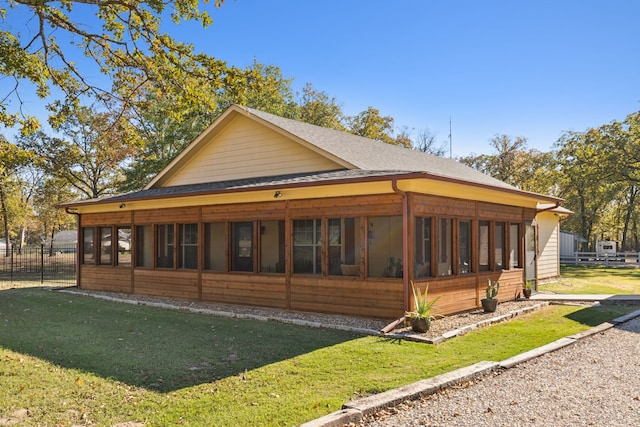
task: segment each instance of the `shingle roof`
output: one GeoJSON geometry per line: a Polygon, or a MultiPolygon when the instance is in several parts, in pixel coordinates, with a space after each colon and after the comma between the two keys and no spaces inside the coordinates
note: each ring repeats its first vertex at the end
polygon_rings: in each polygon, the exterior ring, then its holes
{"type": "Polygon", "coordinates": [[[326,152],[334,155],[362,170],[390,170],[420,172],[426,172],[432,175],[501,188],[516,189],[510,185],[451,159],[444,158],[367,138],[332,129],[326,128],[281,117],[255,109],[238,107],[249,115],[253,115],[317,147],[326,152]]]}

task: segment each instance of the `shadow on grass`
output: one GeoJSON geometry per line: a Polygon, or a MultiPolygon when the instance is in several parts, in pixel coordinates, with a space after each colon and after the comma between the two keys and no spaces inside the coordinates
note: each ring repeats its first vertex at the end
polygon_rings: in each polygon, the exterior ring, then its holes
{"type": "Polygon", "coordinates": [[[353,333],[250,320],[230,319],[182,311],[162,309],[139,305],[120,304],[76,295],[63,294],[40,288],[24,288],[0,291],[0,347],[46,360],[65,368],[88,372],[135,386],[166,392],[241,374],[246,370],[250,370],[359,337],[353,333]]]}
{"type": "Polygon", "coordinates": [[[597,305],[573,312],[566,317],[569,319],[591,327],[597,326],[603,323],[632,312],[640,308],[640,305],[628,304],[617,304],[609,303],[607,304],[597,305]]]}

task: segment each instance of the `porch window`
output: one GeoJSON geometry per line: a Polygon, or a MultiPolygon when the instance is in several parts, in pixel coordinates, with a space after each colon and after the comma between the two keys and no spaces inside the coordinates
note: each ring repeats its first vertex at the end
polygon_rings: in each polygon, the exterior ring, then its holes
{"type": "Polygon", "coordinates": [[[94,234],[94,228],[82,228],[83,242],[83,252],[82,263],[90,265],[95,264],[95,256],[94,251],[95,247],[94,234]]]}
{"type": "Polygon", "coordinates": [[[480,271],[490,271],[490,258],[489,254],[490,248],[489,233],[490,225],[488,221],[479,221],[478,226],[478,253],[479,267],[480,271]]]}
{"type": "Polygon", "coordinates": [[[207,270],[226,271],[227,267],[226,260],[226,243],[227,239],[226,232],[226,223],[223,222],[205,223],[205,251],[204,268],[207,270]]]}
{"type": "Polygon", "coordinates": [[[329,275],[334,275],[357,276],[360,274],[360,254],[361,250],[360,233],[360,218],[338,218],[338,219],[328,219],[329,261],[329,275]]]}
{"type": "Polygon", "coordinates": [[[117,234],[118,242],[117,240],[116,261],[116,266],[131,267],[131,227],[126,227],[117,227],[117,234]]]}
{"type": "Polygon", "coordinates": [[[403,225],[401,216],[386,216],[382,217],[368,217],[368,277],[383,277],[402,278],[404,265],[402,257],[403,251],[403,225]]]}
{"type": "Polygon", "coordinates": [[[520,244],[521,240],[520,231],[520,224],[510,224],[509,233],[510,248],[509,255],[509,268],[521,268],[520,251],[520,244]]]}
{"type": "Polygon", "coordinates": [[[496,222],[495,225],[494,235],[495,241],[494,245],[495,253],[495,271],[500,271],[504,269],[506,264],[505,261],[505,222],[496,222]]]}
{"type": "Polygon", "coordinates": [[[293,273],[300,274],[321,274],[321,219],[309,219],[305,220],[293,220],[293,273]]]}
{"type": "Polygon", "coordinates": [[[453,275],[453,219],[440,218],[438,222],[438,275],[440,276],[453,275]]]}
{"type": "Polygon", "coordinates": [[[283,220],[265,221],[260,222],[260,273],[284,273],[285,269],[285,249],[284,242],[285,224],[283,220]]]}
{"type": "Polygon", "coordinates": [[[153,248],[152,235],[152,225],[144,225],[142,226],[136,226],[136,253],[136,267],[144,267],[148,268],[152,267],[153,248]]]}
{"type": "Polygon", "coordinates": [[[164,225],[158,225],[156,231],[157,252],[156,267],[161,268],[174,268],[174,224],[166,224],[164,225]]]}
{"type": "Polygon", "coordinates": [[[254,272],[254,256],[253,252],[254,236],[254,222],[233,222],[231,228],[232,233],[231,252],[231,270],[239,272],[254,272]]]}
{"type": "Polygon", "coordinates": [[[472,258],[471,243],[472,239],[471,232],[471,221],[459,221],[458,226],[459,231],[458,236],[459,263],[458,268],[458,274],[466,274],[472,272],[472,258]]]}
{"type": "Polygon", "coordinates": [[[429,217],[416,217],[416,236],[414,252],[415,254],[415,266],[414,277],[418,278],[423,277],[429,277],[433,274],[431,273],[432,257],[432,241],[431,237],[432,233],[432,219],[429,217]]]}
{"type": "Polygon", "coordinates": [[[112,227],[99,227],[99,237],[100,241],[99,245],[100,249],[99,254],[99,263],[102,265],[112,265],[112,227]]]}
{"type": "Polygon", "coordinates": [[[180,224],[179,227],[180,234],[178,267],[186,269],[198,269],[198,224],[180,224]]]}

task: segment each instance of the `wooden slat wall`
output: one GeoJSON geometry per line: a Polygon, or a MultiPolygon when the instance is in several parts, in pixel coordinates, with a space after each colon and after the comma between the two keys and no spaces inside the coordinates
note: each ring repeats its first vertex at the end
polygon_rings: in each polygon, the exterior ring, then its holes
{"type": "Polygon", "coordinates": [[[190,223],[197,222],[199,219],[200,208],[196,207],[187,207],[183,208],[173,208],[146,210],[134,211],[134,220],[136,224],[161,224],[177,222],[180,223],[190,223]]]}
{"type": "Polygon", "coordinates": [[[186,299],[197,299],[199,294],[198,291],[198,275],[197,271],[171,271],[140,269],[134,270],[134,293],[137,294],[186,299]]]}
{"type": "Polygon", "coordinates": [[[227,273],[202,272],[202,299],[206,301],[210,301],[234,304],[260,306],[279,308],[286,308],[286,279],[284,275],[277,276],[273,275],[254,275],[227,273]]]}
{"type": "Polygon", "coordinates": [[[82,227],[88,227],[100,225],[106,226],[117,225],[129,225],[131,222],[131,212],[123,211],[125,212],[111,212],[95,214],[85,214],[81,216],[82,227]]]}
{"type": "Polygon", "coordinates": [[[462,218],[472,218],[476,216],[476,202],[472,201],[434,196],[416,194],[412,194],[412,207],[414,215],[424,215],[426,216],[435,215],[456,216],[462,218]]]}
{"type": "Polygon", "coordinates": [[[477,211],[477,217],[501,221],[519,222],[523,221],[524,212],[524,208],[517,207],[478,202],[477,211]]]}
{"type": "Polygon", "coordinates": [[[93,290],[98,290],[112,292],[131,293],[131,269],[123,267],[116,267],[112,268],[104,266],[84,265],[80,265],[81,275],[81,281],[78,286],[82,289],[93,290]]]}
{"type": "Polygon", "coordinates": [[[478,296],[477,279],[475,275],[443,278],[433,278],[429,280],[414,283],[420,290],[420,292],[424,292],[424,287],[429,284],[428,299],[430,300],[434,298],[441,297],[434,307],[433,314],[438,315],[445,315],[469,310],[470,308],[477,307],[479,303],[478,296]]]}
{"type": "Polygon", "coordinates": [[[395,318],[402,314],[403,292],[401,280],[380,280],[370,279],[366,281],[356,280],[345,280],[338,278],[323,279],[322,277],[302,276],[294,276],[291,280],[291,309],[305,311],[343,314],[390,319],[395,318]]]}
{"type": "Polygon", "coordinates": [[[256,220],[263,220],[280,219],[284,218],[285,210],[287,203],[286,201],[280,201],[278,202],[269,202],[246,204],[236,204],[213,206],[204,206],[202,209],[202,221],[207,222],[224,221],[231,220],[235,221],[256,220]]]}
{"type": "Polygon", "coordinates": [[[327,199],[303,200],[293,200],[289,202],[289,214],[291,218],[310,217],[317,217],[321,215],[333,214],[343,216],[383,216],[402,215],[402,199],[400,195],[394,194],[387,194],[383,195],[374,195],[364,196],[342,197],[327,199]]]}

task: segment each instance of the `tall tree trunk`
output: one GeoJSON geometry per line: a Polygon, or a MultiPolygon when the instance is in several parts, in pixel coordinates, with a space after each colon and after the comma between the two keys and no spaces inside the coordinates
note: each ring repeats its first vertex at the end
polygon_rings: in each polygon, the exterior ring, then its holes
{"type": "Polygon", "coordinates": [[[630,187],[628,203],[625,215],[623,230],[621,246],[622,246],[622,251],[628,251],[627,239],[627,235],[633,211],[635,210],[635,202],[639,189],[636,185],[631,185],[630,187]]]}
{"type": "Polygon", "coordinates": [[[6,258],[10,256],[10,244],[9,233],[8,220],[6,206],[5,201],[4,180],[0,177],[0,208],[2,213],[3,219],[4,232],[6,247],[5,254],[6,258]]]}

